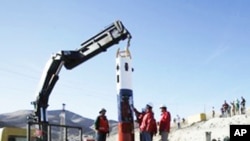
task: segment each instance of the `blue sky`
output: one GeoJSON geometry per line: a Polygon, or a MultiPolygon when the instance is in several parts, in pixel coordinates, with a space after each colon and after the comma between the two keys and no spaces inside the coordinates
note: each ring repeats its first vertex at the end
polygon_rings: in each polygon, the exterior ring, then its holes
{"type": "MultiPolygon", "coordinates": [[[[0,1],[0,41],[1,55],[0,76],[1,102],[0,113],[6,113],[24,109],[34,109],[30,102],[36,99],[38,85],[44,66],[53,53],[63,50],[73,50],[80,47],[80,44],[94,35],[116,20],[121,20],[133,36],[130,49],[133,57],[133,65],[135,70],[133,77],[134,104],[139,110],[149,102],[153,102],[155,115],[158,120],[160,114],[159,105],[166,104],[173,117],[178,114],[182,117],[201,112],[210,112],[213,105],[218,112],[224,100],[231,101],[244,96],[249,107],[250,95],[250,54],[250,20],[249,1],[245,0],[236,1],[232,0],[206,0],[200,1],[192,0],[188,1],[182,0],[134,1],[130,0],[124,1],[108,0],[104,1],[90,0],[46,0],[40,1],[16,0],[0,1]]],[[[115,53],[118,48],[125,48],[126,41],[112,47],[106,52],[101,54],[71,70],[61,69],[60,78],[50,96],[48,110],[61,109],[62,103],[66,103],[66,109],[90,118],[95,118],[102,107],[107,109],[107,117],[117,120],[117,111],[115,69],[115,53]]]]}

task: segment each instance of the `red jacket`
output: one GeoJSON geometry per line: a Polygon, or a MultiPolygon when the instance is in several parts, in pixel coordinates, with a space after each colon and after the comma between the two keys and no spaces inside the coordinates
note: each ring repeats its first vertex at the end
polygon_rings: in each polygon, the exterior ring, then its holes
{"type": "Polygon", "coordinates": [[[145,112],[139,112],[135,107],[134,110],[137,120],[136,122],[139,124],[139,128],[141,124],[144,116],[145,114],[145,112]]]}
{"type": "Polygon", "coordinates": [[[170,131],[170,127],[171,117],[170,113],[166,111],[164,111],[161,115],[160,121],[159,124],[159,130],[160,132],[163,131],[169,132],[170,131]]]}
{"type": "Polygon", "coordinates": [[[154,115],[152,111],[148,112],[143,116],[142,122],[140,126],[140,130],[143,131],[145,131],[156,134],[157,130],[157,127],[156,122],[154,118],[154,115]]]}

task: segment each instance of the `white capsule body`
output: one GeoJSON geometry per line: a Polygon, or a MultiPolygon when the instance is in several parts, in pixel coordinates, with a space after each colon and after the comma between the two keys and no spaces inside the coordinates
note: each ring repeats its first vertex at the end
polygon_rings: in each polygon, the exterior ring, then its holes
{"type": "Polygon", "coordinates": [[[116,74],[117,92],[118,112],[118,141],[134,141],[134,128],[133,109],[133,97],[132,82],[132,78],[133,68],[131,64],[131,55],[128,49],[124,51],[117,50],[116,61],[116,74]]]}
{"type": "Polygon", "coordinates": [[[125,51],[127,50],[123,51],[119,51],[119,54],[117,54],[116,61],[116,68],[117,84],[117,91],[118,93],[120,89],[128,89],[132,90],[132,76],[133,68],[131,64],[131,57],[129,51],[125,51]]]}

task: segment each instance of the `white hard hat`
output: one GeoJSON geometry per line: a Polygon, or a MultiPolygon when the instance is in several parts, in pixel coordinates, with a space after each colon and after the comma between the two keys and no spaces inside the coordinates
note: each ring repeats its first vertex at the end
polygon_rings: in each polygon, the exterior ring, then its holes
{"type": "Polygon", "coordinates": [[[162,108],[167,108],[165,104],[163,104],[159,107],[162,108]]]}
{"type": "Polygon", "coordinates": [[[146,108],[147,106],[153,108],[153,105],[150,101],[148,104],[147,102],[146,108]]]}

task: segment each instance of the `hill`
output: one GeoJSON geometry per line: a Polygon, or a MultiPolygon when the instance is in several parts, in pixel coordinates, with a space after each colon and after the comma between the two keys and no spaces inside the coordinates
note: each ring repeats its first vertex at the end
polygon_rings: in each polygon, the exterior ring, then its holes
{"type": "MultiPolygon", "coordinates": [[[[26,128],[27,122],[27,116],[31,114],[33,112],[30,110],[18,110],[18,111],[7,113],[0,114],[0,127],[19,127],[26,128]]],[[[65,111],[66,115],[66,125],[73,126],[78,126],[82,127],[83,131],[83,134],[92,135],[96,132],[93,129],[94,119],[90,119],[77,114],[67,110],[65,111]]],[[[51,110],[53,111],[48,111],[48,119],[50,123],[56,124],[60,124],[60,118],[61,110],[51,110]]],[[[111,128],[115,128],[117,126],[117,122],[113,120],[108,121],[110,122],[111,128]]]]}
{"type": "Polygon", "coordinates": [[[247,115],[237,115],[230,117],[223,118],[217,117],[209,119],[206,121],[204,121],[185,126],[181,129],[179,129],[173,128],[169,138],[170,138],[171,141],[183,141],[190,140],[195,141],[206,140],[206,132],[211,133],[211,138],[214,139],[223,139],[230,136],[229,133],[229,132],[230,125],[239,124],[249,124],[250,122],[249,114],[247,115]]]}
{"type": "MultiPolygon", "coordinates": [[[[206,132],[210,132],[211,134],[211,139],[214,139],[223,141],[224,138],[229,137],[229,131],[230,125],[240,124],[250,124],[250,110],[249,107],[245,115],[237,115],[230,117],[226,117],[222,118],[218,115],[214,118],[212,118],[208,116],[206,121],[204,121],[193,123],[185,123],[181,125],[181,129],[177,129],[177,127],[173,122],[171,126],[171,131],[169,135],[169,141],[205,141],[206,139],[206,132]]],[[[117,141],[117,134],[113,135],[111,135],[108,139],[108,141],[117,141]]],[[[139,131],[137,128],[135,131],[135,141],[139,141],[139,131]]],[[[155,136],[154,137],[154,141],[159,141],[161,136],[157,135],[155,136]]],[[[206,114],[209,115],[211,114],[206,114]]]]}

